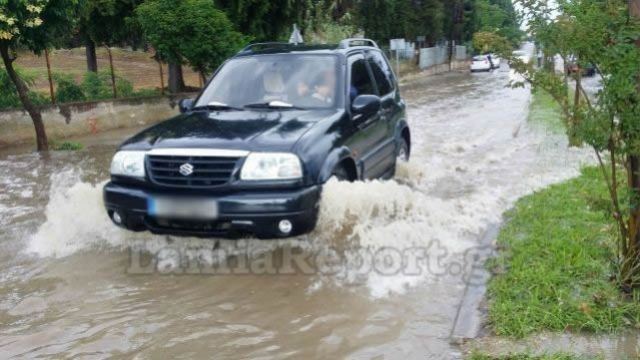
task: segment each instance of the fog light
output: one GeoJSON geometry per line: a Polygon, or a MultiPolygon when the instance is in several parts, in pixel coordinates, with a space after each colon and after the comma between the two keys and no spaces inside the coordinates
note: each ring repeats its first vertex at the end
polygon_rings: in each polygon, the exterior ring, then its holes
{"type": "Polygon", "coordinates": [[[286,220],[281,220],[278,225],[278,227],[281,233],[285,234],[289,234],[292,230],[293,226],[291,222],[291,221],[284,219],[286,220]]]}
{"type": "Polygon", "coordinates": [[[113,215],[113,220],[116,224],[121,225],[122,223],[122,218],[119,212],[114,212],[113,215]]]}

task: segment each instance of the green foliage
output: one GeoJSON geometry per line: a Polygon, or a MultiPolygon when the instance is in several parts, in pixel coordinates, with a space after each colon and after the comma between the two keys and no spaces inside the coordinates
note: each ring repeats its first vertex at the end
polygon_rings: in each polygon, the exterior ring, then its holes
{"type": "Polygon", "coordinates": [[[246,43],[247,39],[233,28],[233,24],[229,21],[224,12],[217,9],[211,0],[185,0],[177,3],[172,0],[150,0],[145,2],[135,10],[145,35],[164,61],[176,63],[186,62],[199,72],[212,72],[227,58],[238,50],[246,43]]]}
{"type": "Polygon", "coordinates": [[[34,1],[12,0],[2,0],[0,4],[0,47],[4,46],[15,49],[19,46],[39,53],[46,48],[59,42],[70,33],[70,29],[74,22],[74,14],[77,0],[48,0],[34,1]]]}
{"type": "Polygon", "coordinates": [[[358,31],[356,26],[354,25],[353,18],[350,13],[346,13],[339,19],[334,19],[330,10],[325,7],[326,5],[323,1],[319,1],[315,6],[309,20],[303,24],[302,30],[307,36],[307,41],[313,43],[337,43],[343,39],[353,37],[358,31]]]}
{"type": "Polygon", "coordinates": [[[53,76],[56,86],[56,98],[57,102],[61,103],[72,102],[77,102],[86,100],[86,97],[82,88],[82,87],[77,84],[72,76],[68,74],[57,73],[53,76]]]}
{"type": "Polygon", "coordinates": [[[610,281],[612,269],[611,258],[615,256],[616,244],[613,235],[616,225],[601,211],[603,206],[610,208],[607,189],[598,168],[586,168],[580,177],[551,187],[520,200],[512,211],[507,214],[507,222],[499,234],[498,243],[502,250],[498,257],[489,263],[489,267],[496,275],[489,283],[489,317],[492,328],[497,334],[520,337],[543,330],[560,331],[570,330],[579,331],[609,332],[631,325],[640,325],[640,303],[631,301],[619,292],[615,283],[610,281]]]}
{"type": "Polygon", "coordinates": [[[512,47],[507,39],[495,33],[491,32],[478,32],[474,34],[472,43],[476,51],[483,53],[507,53],[511,51],[512,47]]]}
{"type": "Polygon", "coordinates": [[[476,0],[476,30],[483,32],[492,32],[508,40],[513,45],[518,45],[521,40],[523,33],[518,26],[520,26],[517,15],[511,0],[476,0]]]}
{"type": "MultiPolygon", "coordinates": [[[[20,108],[22,105],[18,96],[15,86],[11,81],[5,69],[0,67],[0,109],[20,108]]],[[[50,99],[46,96],[40,93],[32,91],[28,93],[31,100],[35,105],[44,105],[50,103],[50,99]]],[[[28,85],[32,85],[35,79],[35,76],[19,69],[16,69],[19,75],[28,85]]]]}
{"type": "MultiPolygon", "coordinates": [[[[302,21],[303,13],[315,5],[311,1],[307,2],[303,0],[292,1],[290,0],[272,0],[268,1],[260,0],[216,0],[215,3],[220,9],[224,11],[233,24],[245,34],[257,41],[272,41],[287,37],[293,23],[297,22],[302,25],[302,21]]],[[[323,1],[316,1],[317,4],[323,1]]]]}
{"type": "Polygon", "coordinates": [[[445,38],[451,38],[464,42],[470,41],[473,34],[479,31],[487,31],[498,34],[512,42],[518,42],[522,33],[519,28],[519,20],[510,0],[426,0],[422,1],[390,0],[363,0],[358,2],[356,17],[358,25],[364,30],[367,36],[385,42],[391,38],[403,37],[412,41],[418,36],[426,36],[426,42],[431,45],[445,38]]]}
{"type": "Polygon", "coordinates": [[[614,210],[610,212],[617,224],[618,251],[615,255],[618,272],[617,280],[622,288],[628,291],[633,287],[640,285],[640,258],[636,244],[640,233],[640,189],[638,176],[640,160],[634,161],[640,157],[640,99],[639,83],[640,75],[640,50],[636,43],[640,36],[640,20],[630,16],[628,4],[625,0],[598,1],[594,0],[564,0],[553,2],[542,0],[517,0],[523,7],[530,31],[543,50],[551,66],[539,69],[512,58],[513,66],[534,89],[546,91],[557,103],[561,110],[571,145],[587,145],[595,150],[608,185],[610,198],[614,210]],[[580,65],[593,64],[601,76],[602,87],[597,94],[589,95],[582,86],[581,74],[568,76],[566,71],[555,73],[552,58],[558,54],[566,64],[575,61],[580,65]],[[618,174],[622,170],[627,174],[618,174]]]}
{"type": "MultiPolygon", "coordinates": [[[[87,100],[96,100],[113,99],[113,93],[111,75],[109,71],[101,71],[97,73],[89,72],[85,73],[81,87],[87,100]]],[[[131,97],[134,93],[132,84],[127,80],[116,75],[116,89],[118,97],[131,97]]]]}
{"type": "Polygon", "coordinates": [[[98,44],[112,45],[124,42],[129,43],[138,43],[140,36],[140,30],[135,20],[134,9],[142,0],[79,0],[78,9],[80,30],[83,35],[87,36],[98,44]]]}
{"type": "Polygon", "coordinates": [[[529,111],[528,121],[531,125],[538,126],[553,133],[562,134],[566,129],[562,120],[561,112],[559,107],[552,97],[542,90],[533,91],[532,99],[529,111]]]}
{"type": "Polygon", "coordinates": [[[54,142],[52,145],[53,150],[58,151],[76,151],[81,150],[84,148],[83,144],[76,142],[69,141],[65,141],[60,143],[54,142]]]}

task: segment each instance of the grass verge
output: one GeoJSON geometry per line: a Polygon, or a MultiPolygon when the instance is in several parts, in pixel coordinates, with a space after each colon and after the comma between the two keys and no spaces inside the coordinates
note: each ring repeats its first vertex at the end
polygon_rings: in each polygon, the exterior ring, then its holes
{"type": "Polygon", "coordinates": [[[586,168],[578,178],[551,187],[521,199],[506,216],[507,221],[498,238],[500,254],[488,264],[495,275],[488,287],[490,324],[497,335],[521,337],[541,330],[564,331],[612,332],[624,327],[640,325],[640,303],[623,297],[614,282],[610,281],[613,271],[614,246],[612,237],[615,230],[611,221],[604,211],[609,204],[605,185],[597,168],[586,168]]]}
{"type": "Polygon", "coordinates": [[[564,125],[561,120],[560,108],[552,97],[542,90],[534,90],[532,94],[532,98],[530,106],[528,119],[529,123],[542,126],[547,130],[553,133],[563,133],[565,130],[564,125]]]}

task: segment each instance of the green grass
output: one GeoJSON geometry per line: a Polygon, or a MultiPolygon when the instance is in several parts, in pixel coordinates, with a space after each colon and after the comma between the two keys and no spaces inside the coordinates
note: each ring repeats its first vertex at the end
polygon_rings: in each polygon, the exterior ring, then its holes
{"type": "Polygon", "coordinates": [[[566,331],[612,332],[628,326],[640,326],[640,303],[626,299],[611,279],[613,273],[614,247],[612,238],[614,231],[612,220],[603,210],[608,207],[608,198],[601,174],[596,168],[586,168],[578,178],[551,187],[521,199],[506,216],[507,221],[498,238],[499,256],[487,264],[495,275],[488,285],[490,324],[497,335],[521,337],[541,330],[566,331]]]}
{"type": "Polygon", "coordinates": [[[522,354],[517,354],[497,357],[493,356],[478,354],[473,354],[467,359],[472,360],[579,360],[587,358],[574,357],[576,356],[561,354],[546,355],[540,356],[534,356],[522,354]]]}
{"type": "Polygon", "coordinates": [[[57,143],[59,142],[53,142],[51,148],[55,151],[75,151],[82,150],[84,146],[81,143],[68,141],[57,143]]]}
{"type": "Polygon", "coordinates": [[[542,126],[546,129],[554,133],[562,133],[565,131],[565,127],[561,119],[561,112],[560,107],[549,94],[541,90],[537,90],[532,93],[532,98],[530,106],[529,115],[528,119],[529,123],[542,126]]]}

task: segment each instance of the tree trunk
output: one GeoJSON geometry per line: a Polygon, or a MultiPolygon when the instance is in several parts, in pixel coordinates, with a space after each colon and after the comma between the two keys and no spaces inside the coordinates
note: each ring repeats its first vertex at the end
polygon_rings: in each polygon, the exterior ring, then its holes
{"type": "Polygon", "coordinates": [[[87,38],[85,42],[86,50],[87,71],[97,73],[98,69],[96,50],[95,43],[89,38],[87,38]]]}
{"type": "MultiPolygon", "coordinates": [[[[629,186],[631,186],[632,194],[633,194],[631,207],[630,226],[629,230],[630,236],[630,243],[633,247],[633,255],[636,255],[636,251],[640,248],[640,231],[639,231],[640,219],[640,154],[631,154],[629,157],[629,186]]],[[[629,12],[632,17],[640,20],[640,0],[629,0],[629,12]]],[[[638,88],[640,91],[640,78],[635,80],[638,82],[638,88]]],[[[640,47],[640,39],[636,41],[636,46],[640,47]]]]}
{"type": "Polygon", "coordinates": [[[168,84],[170,93],[179,93],[185,91],[185,86],[183,76],[182,68],[181,64],[176,64],[169,61],[168,68],[168,84]]]}
{"type": "Polygon", "coordinates": [[[28,88],[22,79],[17,74],[13,66],[14,59],[10,56],[8,44],[0,44],[0,53],[6,70],[11,80],[16,88],[21,102],[24,108],[29,114],[33,122],[36,134],[37,150],[40,151],[48,151],[48,141],[40,110],[35,106],[29,97],[29,92],[28,88]]]}

